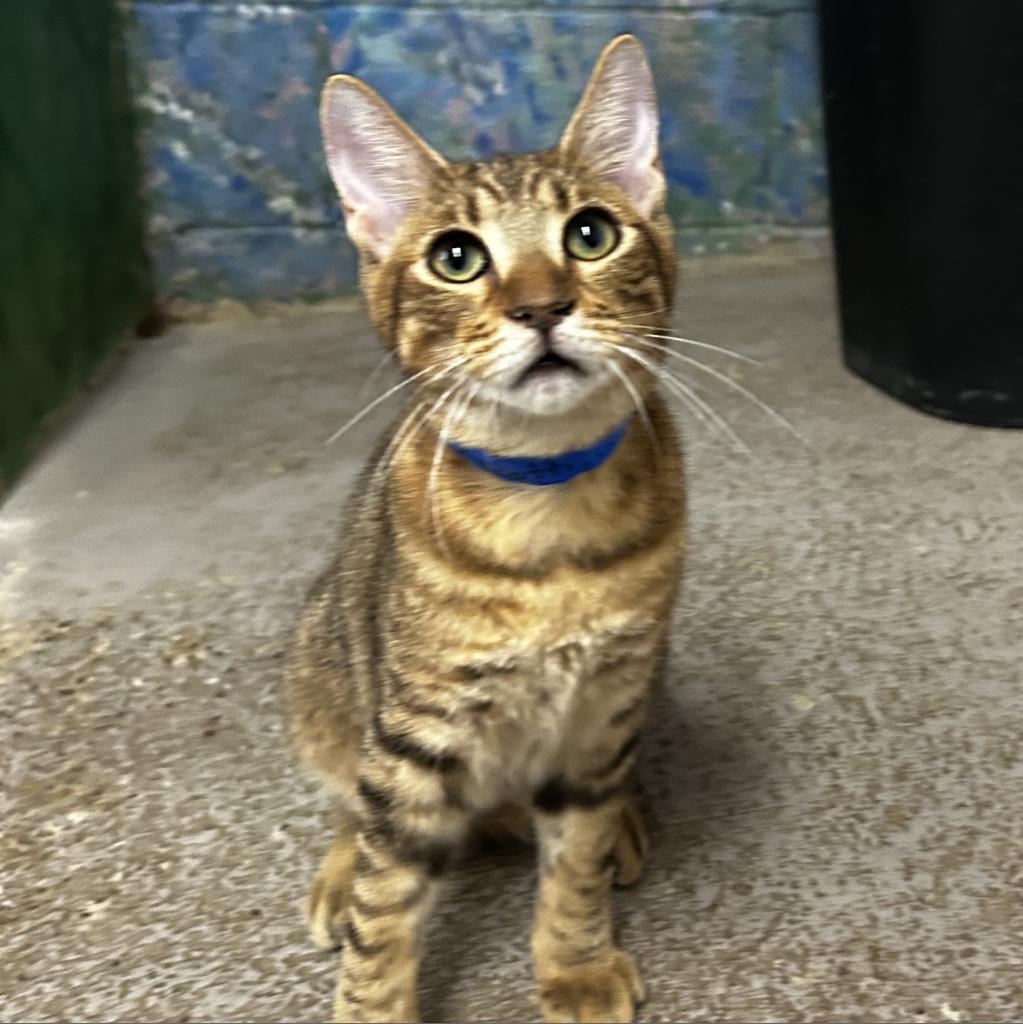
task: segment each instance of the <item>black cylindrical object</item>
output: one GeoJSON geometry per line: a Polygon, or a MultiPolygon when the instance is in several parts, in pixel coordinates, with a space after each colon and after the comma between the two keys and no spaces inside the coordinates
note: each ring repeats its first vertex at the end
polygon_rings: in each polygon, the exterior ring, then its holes
{"type": "Polygon", "coordinates": [[[976,424],[1023,427],[1023,13],[1020,3],[965,3],[960,0],[819,0],[818,5],[833,226],[845,360],[850,368],[886,392],[929,413],[976,424]]]}

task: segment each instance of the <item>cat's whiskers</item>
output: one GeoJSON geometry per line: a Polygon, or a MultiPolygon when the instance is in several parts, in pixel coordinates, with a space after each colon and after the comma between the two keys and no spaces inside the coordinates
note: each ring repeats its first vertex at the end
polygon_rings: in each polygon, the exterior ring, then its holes
{"type": "Polygon", "coordinates": [[[429,399],[424,399],[414,405],[404,422],[396,430],[381,457],[374,471],[374,479],[384,475],[398,454],[418,431],[429,413],[424,413],[417,418],[417,413],[431,405],[429,399]]]}
{"type": "Polygon", "coordinates": [[[431,403],[430,398],[425,398],[415,406],[403,425],[398,429],[381,458],[374,474],[384,474],[391,464],[414,438],[432,415],[440,409],[444,403],[464,382],[458,380],[431,403]],[[426,410],[417,418],[416,413],[422,409],[426,410]]]}
{"type": "Polygon", "coordinates": [[[617,315],[614,319],[621,323],[629,323],[627,318],[638,319],[648,317],[658,316],[664,313],[669,312],[671,307],[667,306],[662,306],[651,310],[622,310],[620,315],[617,315]]]}
{"type": "Polygon", "coordinates": [[[645,402],[641,397],[634,383],[620,366],[613,359],[603,357],[602,362],[609,371],[616,376],[628,393],[641,419],[644,429],[652,444],[656,456],[659,449],[659,445],[645,402]]]}
{"type": "Polygon", "coordinates": [[[600,331],[610,331],[624,337],[639,337],[667,342],[672,341],[724,355],[755,365],[761,365],[759,360],[720,345],[671,334],[668,329],[646,324],[632,324],[620,317],[610,318],[592,317],[589,322],[600,331]],[[639,333],[635,334],[624,328],[630,328],[639,333]]]}
{"type": "Polygon", "coordinates": [[[748,455],[754,454],[750,448],[720,414],[696,391],[665,368],[643,355],[623,345],[610,341],[606,337],[601,339],[605,344],[642,366],[664,385],[690,409],[701,423],[708,428],[712,425],[729,439],[734,446],[748,455]]]}
{"type": "Polygon", "coordinates": [[[445,451],[451,435],[451,429],[455,420],[460,423],[481,386],[477,383],[468,393],[460,404],[460,397],[456,392],[452,397],[438,434],[434,455],[427,483],[427,494],[432,530],[439,546],[446,557],[450,557],[451,553],[444,536],[443,525],[437,513],[436,495],[437,485],[445,451]]]}
{"type": "Polygon", "coordinates": [[[791,423],[780,413],[748,388],[716,369],[692,357],[652,343],[631,334],[627,335],[632,341],[671,356],[702,371],[720,381],[746,398],[760,409],[771,419],[803,444],[809,446],[807,441],[791,423]]]}
{"type": "Polygon", "coordinates": [[[645,366],[669,388],[690,409],[705,426],[713,427],[727,438],[735,448],[749,456],[753,455],[752,450],[723,416],[712,406],[710,402],[691,386],[663,367],[647,359],[640,354],[624,347],[622,353],[645,366]]]}
{"type": "Polygon", "coordinates": [[[394,357],[393,351],[388,350],[367,376],[363,383],[360,386],[356,394],[356,398],[360,400],[364,398],[387,365],[394,357]]]}
{"type": "MultiPolygon", "coordinates": [[[[673,341],[705,349],[755,365],[762,365],[756,359],[723,347],[662,332],[653,333],[624,331],[619,328],[615,331],[620,337],[645,348],[694,367],[721,382],[744,397],[762,411],[774,422],[779,425],[803,444],[808,446],[808,442],[793,425],[790,421],[751,390],[717,369],[691,356],[675,351],[667,343],[673,341]]],[[[664,373],[671,377],[677,385],[689,388],[679,379],[662,368],[664,373]]],[[[709,404],[699,396],[699,400],[709,409],[709,404]]],[[[691,397],[697,398],[696,392],[692,392],[691,397]]]]}
{"type": "MultiPolygon", "coordinates": [[[[324,446],[328,446],[336,441],[388,398],[429,374],[438,372],[435,366],[430,366],[411,375],[389,389],[361,409],[336,431],[324,442],[324,446]]],[[[434,380],[438,380],[467,361],[469,357],[460,357],[448,362],[434,380]]]]}
{"type": "MultiPolygon", "coordinates": [[[[673,335],[663,332],[652,332],[636,335],[629,332],[621,332],[627,337],[634,339],[639,337],[667,342],[672,341],[715,352],[757,366],[762,365],[760,361],[754,358],[719,345],[673,335]]],[[[663,350],[674,356],[680,355],[665,345],[663,350]]]]}

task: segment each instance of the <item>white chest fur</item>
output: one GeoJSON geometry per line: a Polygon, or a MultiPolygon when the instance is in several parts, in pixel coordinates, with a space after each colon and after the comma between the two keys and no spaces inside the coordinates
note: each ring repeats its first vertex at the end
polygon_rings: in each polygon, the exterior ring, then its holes
{"type": "Polygon", "coordinates": [[[485,708],[473,724],[468,761],[471,780],[466,793],[471,804],[481,809],[504,801],[529,798],[544,782],[560,772],[567,747],[582,741],[594,731],[594,709],[606,707],[609,698],[604,688],[614,685],[614,679],[598,672],[618,638],[612,633],[589,633],[565,640],[545,650],[509,652],[499,672],[483,677],[466,697],[467,716],[474,705],[485,708]]]}

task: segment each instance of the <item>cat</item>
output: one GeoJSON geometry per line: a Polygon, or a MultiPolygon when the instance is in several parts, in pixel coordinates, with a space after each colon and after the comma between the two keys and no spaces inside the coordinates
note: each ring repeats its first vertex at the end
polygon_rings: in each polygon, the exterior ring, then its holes
{"type": "Polygon", "coordinates": [[[661,354],[639,348],[629,327],[665,328],[676,282],[676,259],[658,148],[658,115],[652,74],[639,40],[625,34],[606,46],[558,146],[544,152],[449,163],[414,133],[372,88],[347,74],[331,77],[322,92],[321,119],[327,160],[360,261],[361,282],[373,324],[404,372],[411,399],[366,465],[347,507],[340,552],[308,593],[289,663],[293,734],[301,759],[337,798],[338,828],[308,897],[309,926],[318,945],[343,948],[334,1012],[338,1021],[418,1020],[416,981],[422,929],[450,860],[481,820],[531,821],[538,840],[540,868],[532,946],[542,1014],[547,1021],[631,1021],[644,992],[636,963],[613,942],[609,887],[638,878],[648,841],[628,785],[651,686],[664,655],[683,557],[685,508],[682,458],[675,428],[654,380],[661,354]]]}

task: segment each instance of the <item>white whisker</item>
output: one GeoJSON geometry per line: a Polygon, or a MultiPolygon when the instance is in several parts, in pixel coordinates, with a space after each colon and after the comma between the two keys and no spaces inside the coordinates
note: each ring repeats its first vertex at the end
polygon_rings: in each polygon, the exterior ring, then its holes
{"type": "Polygon", "coordinates": [[[623,310],[624,316],[618,316],[611,318],[612,322],[627,323],[626,317],[630,317],[635,320],[646,317],[658,316],[670,310],[669,306],[664,306],[651,310],[642,311],[638,310],[623,310]]]}
{"type": "Polygon", "coordinates": [[[744,396],[778,424],[789,432],[804,445],[809,447],[808,443],[794,426],[781,414],[754,393],[718,370],[703,363],[698,360],[680,353],[673,353],[681,360],[703,371],[744,396]]]}
{"type": "Polygon", "coordinates": [[[405,422],[396,432],[380,460],[377,468],[376,473],[383,473],[397,458],[405,447],[411,442],[422,427],[429,419],[431,415],[439,409],[448,397],[463,384],[459,381],[452,385],[446,390],[432,403],[426,398],[414,408],[405,422]],[[421,409],[427,410],[416,419],[416,413],[421,409]]]}
{"type": "MultiPolygon", "coordinates": [[[[429,367],[414,374],[390,388],[367,405],[330,436],[324,444],[328,446],[333,443],[388,398],[429,373],[435,372],[435,367],[429,367]]],[[[448,364],[441,374],[442,377],[468,360],[464,357],[448,364]]]]}
{"type": "MultiPolygon", "coordinates": [[[[638,336],[628,332],[623,332],[629,338],[635,340],[639,337],[643,338],[677,342],[723,354],[753,365],[761,365],[760,361],[754,358],[714,344],[664,333],[645,333],[638,336]]],[[[680,355],[666,346],[658,346],[663,351],[676,356],[680,355]]]]}
{"type": "Polygon", "coordinates": [[[451,430],[453,415],[459,407],[457,393],[452,399],[442,422],[441,428],[438,432],[437,443],[427,483],[427,496],[432,530],[439,546],[446,557],[450,557],[450,552],[443,534],[443,527],[437,513],[436,492],[440,471],[451,430]]]}
{"type": "Polygon", "coordinates": [[[377,464],[375,476],[381,475],[389,467],[405,444],[418,431],[429,413],[424,413],[417,418],[417,414],[431,404],[427,398],[415,405],[405,420],[395,432],[377,464]]]}
{"type": "Polygon", "coordinates": [[[624,346],[608,342],[611,347],[643,366],[666,385],[691,408],[704,425],[712,422],[737,447],[748,455],[752,456],[752,450],[714,408],[688,385],[657,364],[624,346]]]}
{"type": "MultiPolygon", "coordinates": [[[[604,342],[644,368],[656,379],[668,386],[670,391],[675,385],[682,386],[680,382],[671,377],[664,368],[628,348],[609,341],[604,342]]],[[[697,405],[694,409],[700,422],[707,427],[712,426],[712,421],[705,415],[704,410],[697,405]]],[[[684,397],[688,403],[690,395],[680,396],[684,397]]]]}
{"type": "Polygon", "coordinates": [[[356,399],[361,400],[365,396],[387,365],[393,358],[393,351],[387,351],[376,365],[367,376],[365,380],[359,388],[356,394],[356,399]]]}
{"type": "Polygon", "coordinates": [[[660,449],[647,408],[634,384],[625,372],[614,360],[605,358],[604,362],[607,367],[620,381],[629,394],[643,423],[644,429],[650,440],[656,453],[660,449]]]}

